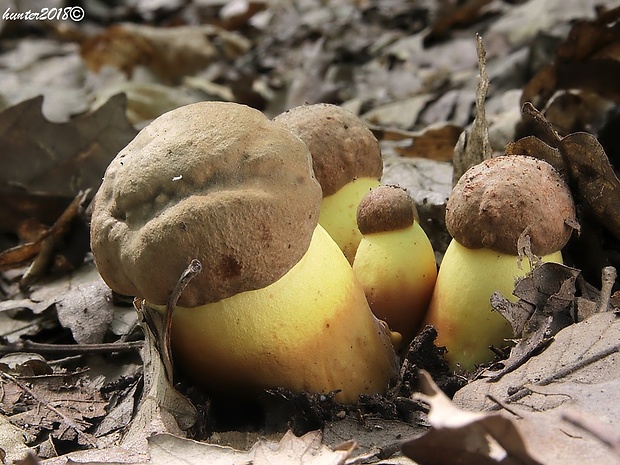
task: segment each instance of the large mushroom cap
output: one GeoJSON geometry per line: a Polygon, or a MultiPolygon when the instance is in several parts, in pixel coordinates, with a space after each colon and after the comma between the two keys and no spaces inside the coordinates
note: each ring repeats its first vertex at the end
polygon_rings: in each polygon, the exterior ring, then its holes
{"type": "Polygon", "coordinates": [[[379,144],[372,132],[355,114],[336,105],[322,103],[295,107],[277,116],[274,121],[286,126],[306,143],[312,155],[314,173],[322,188],[324,197],[334,194],[343,186],[357,178],[366,177],[380,179],[383,171],[382,157],[379,144]]]}
{"type": "Polygon", "coordinates": [[[530,235],[532,253],[542,256],[561,250],[567,242],[577,221],[574,203],[569,189],[557,171],[549,164],[533,157],[517,156],[498,156],[484,161],[468,170],[455,185],[446,207],[446,227],[454,239],[469,249],[486,248],[507,254],[518,255],[517,242],[524,231],[530,235]]]}
{"type": "Polygon", "coordinates": [[[260,112],[240,104],[217,102],[201,102],[170,111],[149,124],[117,156],[109,166],[94,201],[91,228],[91,246],[100,275],[112,289],[123,294],[139,296],[154,304],[165,304],[180,275],[194,257],[202,261],[203,271],[190,282],[179,300],[181,306],[192,307],[221,300],[243,291],[263,288],[282,277],[307,252],[317,221],[322,190],[313,175],[310,155],[304,143],[289,131],[271,121],[260,112]]]}

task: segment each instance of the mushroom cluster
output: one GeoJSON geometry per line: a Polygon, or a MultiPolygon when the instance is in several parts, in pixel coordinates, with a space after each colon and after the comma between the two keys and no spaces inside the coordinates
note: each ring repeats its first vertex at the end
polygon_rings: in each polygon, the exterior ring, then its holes
{"type": "Polygon", "coordinates": [[[528,157],[496,157],[468,170],[455,187],[447,204],[446,225],[453,238],[438,272],[433,249],[421,226],[413,199],[399,186],[381,186],[382,162],[378,141],[359,118],[338,106],[324,104],[299,106],[270,120],[262,112],[237,103],[201,102],[170,111],[150,123],[112,160],[92,204],[91,247],[100,275],[114,291],[143,299],[146,304],[162,312],[183,271],[194,258],[202,262],[202,270],[183,290],[173,316],[172,353],[183,371],[213,392],[245,394],[276,387],[319,393],[338,391],[336,401],[355,402],[360,394],[384,393],[397,370],[395,347],[401,339],[408,344],[424,322],[435,326],[452,368],[470,369],[492,357],[487,346],[500,344],[511,335],[507,321],[490,310],[490,295],[497,290],[510,297],[517,277],[527,273],[530,265],[519,257],[517,246],[527,234],[533,253],[549,261],[561,261],[561,252],[576,222],[573,201],[561,177],[547,163],[528,157]]]}
{"type": "Polygon", "coordinates": [[[437,343],[449,349],[446,356],[453,369],[473,370],[477,365],[491,360],[494,355],[489,346],[502,347],[506,339],[513,337],[509,323],[501,314],[492,311],[490,300],[492,293],[499,290],[507,299],[516,300],[512,294],[516,280],[529,272],[532,266],[526,257],[521,257],[518,247],[521,238],[529,236],[531,252],[543,261],[562,263],[561,250],[568,241],[577,222],[574,203],[568,187],[558,172],[549,164],[539,159],[523,156],[499,156],[485,161],[471,168],[462,176],[453,189],[446,207],[446,226],[453,238],[446,251],[440,267],[425,323],[434,325],[438,334],[437,343]]]}
{"type": "Polygon", "coordinates": [[[140,132],[110,164],[94,200],[91,224],[91,246],[100,275],[114,291],[142,298],[151,306],[162,310],[179,277],[193,258],[201,261],[204,270],[192,280],[181,295],[172,321],[172,353],[184,371],[208,388],[217,391],[246,393],[265,388],[284,387],[294,391],[327,392],[340,390],[336,400],[353,403],[360,394],[384,392],[396,369],[396,358],[388,330],[370,311],[363,290],[339,247],[318,222],[322,191],[315,177],[307,144],[281,124],[270,120],[260,112],[238,103],[201,102],[176,109],[158,118],[140,132]]]}

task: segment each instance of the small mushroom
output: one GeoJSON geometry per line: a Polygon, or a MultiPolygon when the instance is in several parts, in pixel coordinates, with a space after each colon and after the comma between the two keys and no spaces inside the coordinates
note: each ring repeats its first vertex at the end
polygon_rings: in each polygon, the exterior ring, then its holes
{"type": "Polygon", "coordinates": [[[395,370],[395,356],[388,333],[372,314],[350,266],[335,243],[317,223],[322,190],[313,175],[310,154],[300,139],[256,110],[243,105],[220,102],[201,102],[170,111],[152,122],[111,162],[95,198],[91,226],[91,244],[96,263],[104,280],[115,291],[143,298],[149,305],[162,311],[179,277],[193,258],[200,260],[204,268],[184,290],[174,314],[172,329],[173,356],[185,372],[210,390],[246,393],[265,388],[283,387],[297,391],[325,392],[341,390],[336,399],[353,403],[361,393],[383,393],[395,370]]]}
{"type": "Polygon", "coordinates": [[[561,177],[550,164],[534,158],[522,156],[500,156],[485,161],[469,169],[455,185],[446,207],[446,226],[453,239],[447,249],[441,264],[425,323],[434,325],[438,333],[437,344],[448,349],[446,356],[453,369],[473,370],[476,365],[490,361],[494,355],[489,346],[500,347],[513,335],[509,323],[501,314],[492,311],[490,299],[494,291],[499,291],[506,299],[517,300],[512,294],[516,280],[528,273],[532,267],[527,258],[519,257],[518,244],[521,237],[530,236],[531,252],[545,261],[562,263],[561,250],[569,239],[576,221],[575,206],[569,189],[561,177]]]}
{"type": "Polygon", "coordinates": [[[362,236],[356,225],[357,206],[366,193],[379,185],[383,170],[382,157],[378,141],[367,126],[354,114],[338,106],[329,104],[315,104],[296,107],[277,116],[274,121],[284,125],[303,140],[310,150],[314,172],[323,192],[319,221],[340,247],[351,264],[362,236]]]}
{"type": "Polygon", "coordinates": [[[380,186],[368,193],[362,200],[358,207],[357,218],[358,227],[363,236],[356,253],[353,265],[353,269],[365,292],[371,309],[376,316],[386,322],[392,330],[400,333],[406,345],[413,338],[426,311],[433,291],[437,274],[437,266],[432,245],[419,223],[415,203],[405,190],[396,186],[380,186]]]}

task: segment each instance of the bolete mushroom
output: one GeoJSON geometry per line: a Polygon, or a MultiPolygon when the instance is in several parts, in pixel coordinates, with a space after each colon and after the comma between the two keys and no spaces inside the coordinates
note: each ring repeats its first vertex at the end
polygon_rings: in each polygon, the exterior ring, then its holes
{"type": "Polygon", "coordinates": [[[94,201],[91,226],[91,245],[96,264],[104,280],[114,291],[139,297],[152,307],[162,310],[181,273],[194,257],[202,263],[204,270],[191,281],[180,297],[172,323],[172,345],[174,358],[185,372],[209,389],[226,392],[248,393],[263,388],[282,387],[297,391],[325,392],[341,390],[336,399],[353,403],[359,394],[383,392],[395,370],[395,356],[387,331],[372,314],[350,266],[335,243],[317,223],[322,190],[313,175],[310,155],[305,144],[288,130],[266,118],[261,112],[239,104],[219,102],[201,102],[170,111],[150,123],[111,161],[94,201]]]}
{"type": "Polygon", "coordinates": [[[446,356],[453,369],[473,370],[476,365],[490,361],[494,356],[489,346],[501,347],[513,335],[509,323],[501,314],[492,311],[490,299],[494,291],[498,291],[508,299],[517,300],[512,294],[517,279],[525,275],[532,268],[527,258],[519,257],[518,246],[519,238],[529,234],[532,253],[546,261],[562,263],[561,250],[569,239],[576,222],[575,206],[570,191],[558,172],[546,162],[531,157],[519,156],[499,156],[485,161],[471,168],[462,176],[453,189],[446,207],[446,226],[453,238],[447,249],[441,264],[425,323],[434,325],[438,333],[437,344],[448,348],[446,356]]]}
{"type": "Polygon", "coordinates": [[[437,274],[437,266],[432,245],[419,223],[414,201],[402,188],[395,186],[381,186],[372,190],[363,198],[358,207],[357,214],[358,227],[363,236],[356,252],[353,269],[365,292],[371,309],[376,316],[387,323],[392,330],[401,333],[405,344],[413,338],[426,311],[433,291],[437,274]]]}
{"type": "Polygon", "coordinates": [[[287,127],[304,141],[310,150],[314,172],[323,192],[319,221],[340,247],[351,264],[362,235],[356,226],[356,213],[359,203],[366,193],[379,185],[383,170],[382,156],[378,142],[371,131],[356,115],[338,106],[329,104],[314,104],[295,107],[277,116],[274,121],[287,127]]]}

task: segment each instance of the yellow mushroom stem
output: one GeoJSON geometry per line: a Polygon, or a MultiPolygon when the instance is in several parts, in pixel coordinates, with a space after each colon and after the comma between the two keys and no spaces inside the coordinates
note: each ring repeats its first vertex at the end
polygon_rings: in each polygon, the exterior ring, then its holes
{"type": "Polygon", "coordinates": [[[406,344],[413,338],[427,309],[433,290],[437,274],[437,267],[434,253],[431,243],[418,222],[414,221],[412,225],[402,229],[366,234],[359,245],[353,266],[353,270],[365,291],[370,307],[377,317],[385,321],[392,330],[400,332],[406,344]]]}
{"type": "MultiPolygon", "coordinates": [[[[491,361],[495,355],[488,347],[493,346],[498,348],[505,345],[506,340],[513,337],[511,326],[501,314],[492,310],[490,299],[494,292],[498,291],[506,298],[514,302],[518,299],[512,294],[517,279],[526,275],[531,269],[528,259],[502,253],[487,249],[468,249],[452,239],[442,261],[430,305],[424,323],[434,325],[438,334],[436,342],[437,346],[445,346],[448,350],[446,357],[452,369],[473,370],[477,365],[491,361]]],[[[542,257],[542,261],[562,263],[562,256],[560,251],[542,257]]]]}
{"type": "Polygon", "coordinates": [[[335,193],[323,198],[321,202],[319,217],[319,224],[327,231],[343,252],[349,263],[353,263],[356,251],[362,237],[357,226],[356,218],[358,205],[367,193],[380,185],[380,180],[373,178],[358,178],[346,184],[335,193]]]}
{"type": "Polygon", "coordinates": [[[307,391],[321,394],[341,389],[335,400],[347,403],[355,402],[360,394],[384,393],[396,369],[396,358],[388,332],[370,311],[362,289],[354,277],[351,267],[327,232],[319,225],[315,230],[309,249],[299,262],[277,281],[262,289],[243,292],[220,301],[193,308],[176,307],[173,321],[172,342],[175,358],[186,372],[206,387],[226,393],[246,393],[265,388],[283,387],[293,391],[307,391]]]}

